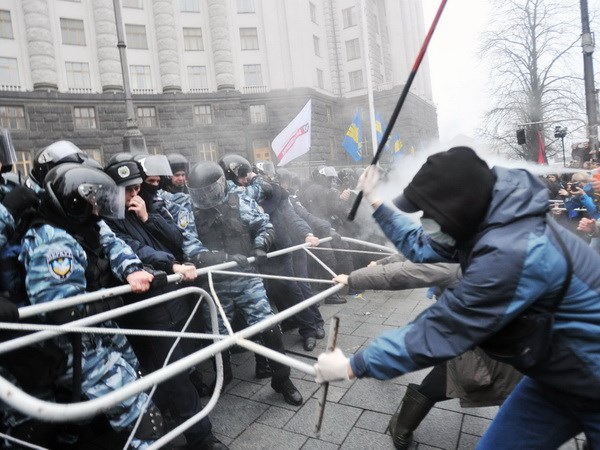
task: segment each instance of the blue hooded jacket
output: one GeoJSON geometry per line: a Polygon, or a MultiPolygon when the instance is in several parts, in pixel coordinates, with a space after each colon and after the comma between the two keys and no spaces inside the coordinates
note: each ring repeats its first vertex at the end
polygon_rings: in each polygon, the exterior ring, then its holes
{"type": "MultiPolygon", "coordinates": [[[[462,354],[487,340],[534,303],[538,305],[550,305],[563,286],[567,268],[566,260],[553,232],[545,221],[549,203],[548,191],[535,176],[524,170],[493,168],[496,179],[489,208],[475,236],[452,257],[443,257],[431,247],[421,227],[404,214],[382,205],[372,214],[387,236],[406,257],[415,262],[450,262],[459,258],[463,269],[463,277],[454,289],[447,289],[437,302],[404,327],[384,333],[350,359],[354,374],[359,377],[371,376],[380,379],[387,379],[434,365],[462,354]]],[[[569,250],[573,266],[573,274],[569,289],[555,312],[554,334],[550,357],[526,373],[558,398],[580,399],[585,404],[600,405],[600,256],[586,245],[584,241],[562,228],[555,227],[569,250]]]]}

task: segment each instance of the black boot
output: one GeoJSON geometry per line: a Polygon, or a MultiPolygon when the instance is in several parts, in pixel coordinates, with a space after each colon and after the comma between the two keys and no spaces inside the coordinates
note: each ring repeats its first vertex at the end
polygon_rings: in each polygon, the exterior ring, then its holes
{"type": "Polygon", "coordinates": [[[255,375],[257,379],[271,378],[273,374],[272,370],[267,359],[263,356],[255,353],[255,360],[256,366],[255,371],[255,375]]]}
{"type": "Polygon", "coordinates": [[[405,395],[397,411],[392,417],[389,424],[389,430],[391,434],[395,448],[401,450],[408,449],[412,441],[413,432],[419,425],[428,413],[435,403],[416,389],[417,385],[413,384],[409,384],[405,395]]]}

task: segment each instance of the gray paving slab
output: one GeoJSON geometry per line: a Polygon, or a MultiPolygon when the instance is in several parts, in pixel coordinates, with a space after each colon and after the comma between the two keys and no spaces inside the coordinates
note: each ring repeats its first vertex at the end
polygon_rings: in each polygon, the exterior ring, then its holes
{"type": "Polygon", "coordinates": [[[301,450],[335,450],[340,449],[338,445],[313,438],[309,438],[302,448],[301,450]]]}
{"type": "MultiPolygon", "coordinates": [[[[327,402],[326,408],[321,431],[319,439],[328,442],[340,445],[345,439],[347,435],[354,426],[361,413],[361,409],[335,403],[327,402]]],[[[309,437],[314,437],[314,430],[316,423],[318,403],[316,399],[310,399],[286,425],[284,429],[297,433],[303,434],[309,437]]]]}
{"type": "Polygon", "coordinates": [[[342,398],[339,403],[367,410],[388,414],[394,413],[405,392],[404,386],[392,383],[371,379],[362,379],[353,384],[342,398]]]}
{"type": "Polygon", "coordinates": [[[370,411],[364,411],[361,415],[357,423],[356,422],[356,427],[361,428],[383,434],[385,434],[390,420],[391,416],[390,414],[384,414],[376,412],[370,411]]]}
{"type": "Polygon", "coordinates": [[[253,423],[236,439],[229,445],[231,450],[247,450],[280,449],[293,450],[302,448],[308,437],[298,434],[289,432],[275,427],[271,427],[260,423],[253,423]]]}
{"type": "MultiPolygon", "coordinates": [[[[462,433],[456,450],[474,450],[476,447],[479,440],[479,436],[477,436],[465,433],[462,433]]],[[[421,448],[419,445],[419,450],[421,450],[421,448]]]]}
{"type": "Polygon", "coordinates": [[[213,425],[215,432],[229,437],[234,438],[242,433],[257,419],[268,409],[268,405],[251,400],[227,394],[223,394],[219,399],[217,404],[209,416],[213,425]]]}
{"type": "Polygon", "coordinates": [[[467,415],[464,415],[464,418],[461,431],[469,434],[479,436],[483,436],[483,435],[491,423],[491,420],[486,418],[467,415]]]}
{"type": "Polygon", "coordinates": [[[339,449],[344,450],[394,450],[394,446],[390,436],[371,431],[355,428],[350,431],[349,435],[339,449]]]}
{"type": "MultiPolygon", "coordinates": [[[[277,406],[295,411],[299,410],[302,406],[297,406],[291,405],[285,402],[282,395],[274,391],[271,387],[269,383],[261,388],[258,392],[250,398],[254,401],[269,405],[277,406]]],[[[297,379],[292,379],[293,383],[300,392],[305,400],[311,397],[312,395],[319,387],[316,383],[297,379]]]]}
{"type": "Polygon", "coordinates": [[[281,428],[294,416],[295,412],[287,409],[274,406],[270,406],[257,420],[257,422],[266,425],[277,428],[281,428]]]}
{"type": "Polygon", "coordinates": [[[378,335],[386,331],[392,330],[396,328],[391,326],[373,324],[371,323],[364,323],[358,327],[351,335],[358,336],[362,336],[366,338],[370,338],[378,335]]]}
{"type": "Polygon", "coordinates": [[[414,441],[439,448],[448,449],[452,449],[456,448],[459,440],[461,427],[463,416],[462,414],[437,408],[434,407],[425,418],[421,424],[414,433],[414,441]]]}

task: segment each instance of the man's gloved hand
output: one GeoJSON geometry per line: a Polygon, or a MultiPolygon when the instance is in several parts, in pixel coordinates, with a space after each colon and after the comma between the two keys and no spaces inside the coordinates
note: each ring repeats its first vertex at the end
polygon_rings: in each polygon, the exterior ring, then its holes
{"type": "Polygon", "coordinates": [[[236,254],[232,255],[229,255],[228,258],[229,261],[233,261],[237,263],[237,264],[240,268],[244,268],[248,266],[249,264],[248,258],[244,255],[240,254],[236,254]]]}
{"type": "Polygon", "coordinates": [[[342,241],[340,234],[334,229],[333,228],[330,230],[331,242],[332,246],[337,247],[338,247],[341,245],[342,241]]]}
{"type": "Polygon", "coordinates": [[[40,200],[37,194],[30,188],[23,186],[17,186],[5,195],[2,203],[11,214],[16,221],[22,216],[23,212],[29,208],[36,208],[39,204],[40,200]]]}
{"type": "Polygon", "coordinates": [[[7,322],[16,322],[19,320],[19,316],[18,309],[14,303],[8,299],[0,296],[0,321],[7,322]]]}
{"type": "Polygon", "coordinates": [[[264,250],[260,249],[254,249],[252,256],[254,256],[255,260],[255,264],[260,265],[261,265],[266,263],[268,258],[267,254],[264,250]]]}
{"type": "Polygon", "coordinates": [[[227,254],[222,251],[206,251],[199,253],[193,257],[191,262],[198,268],[208,267],[222,263],[227,261],[227,254]]]}
{"type": "Polygon", "coordinates": [[[97,314],[118,308],[124,305],[124,301],[122,297],[118,296],[110,297],[106,299],[101,300],[88,303],[84,304],[85,317],[97,314]]]}
{"type": "Polygon", "coordinates": [[[350,379],[351,370],[349,360],[338,347],[333,352],[319,354],[318,361],[314,366],[316,373],[315,381],[318,383],[322,383],[326,382],[348,380],[350,379]]]}
{"type": "Polygon", "coordinates": [[[372,205],[381,202],[377,188],[379,181],[379,171],[378,167],[374,165],[370,165],[364,172],[360,177],[357,185],[357,189],[361,190],[366,200],[372,205]]]}

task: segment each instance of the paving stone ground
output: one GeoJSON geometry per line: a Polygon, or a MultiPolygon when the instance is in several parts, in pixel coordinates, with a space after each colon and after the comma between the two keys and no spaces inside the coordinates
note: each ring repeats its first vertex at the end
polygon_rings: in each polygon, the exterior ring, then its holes
{"type": "MultiPolygon", "coordinates": [[[[330,384],[322,431],[318,437],[314,433],[320,389],[311,377],[297,370],[292,370],[292,380],[304,397],[305,403],[298,407],[287,405],[281,396],[272,390],[268,380],[259,380],[254,377],[254,355],[249,352],[232,354],[234,380],[226,389],[210,416],[215,434],[233,450],[268,449],[279,450],[394,449],[391,438],[386,431],[387,425],[409,383],[419,383],[428,370],[413,373],[385,382],[367,379],[330,384]]],[[[354,353],[380,333],[406,323],[434,302],[426,297],[426,288],[401,291],[367,291],[356,297],[347,296],[348,303],[340,305],[322,305],[320,309],[328,327],[331,317],[337,316],[341,319],[338,346],[347,354],[354,353]]],[[[461,408],[458,399],[437,403],[414,434],[414,442],[410,449],[474,449],[499,408],[461,408]]],[[[297,354],[293,356],[307,363],[314,363],[314,359],[324,350],[326,340],[320,340],[314,352],[305,352],[302,347],[300,336],[294,331],[284,333],[285,348],[297,354]]],[[[582,447],[582,440],[573,440],[561,446],[561,450],[576,450],[582,447]]],[[[213,370],[207,370],[206,378],[211,379],[213,370]]]]}

